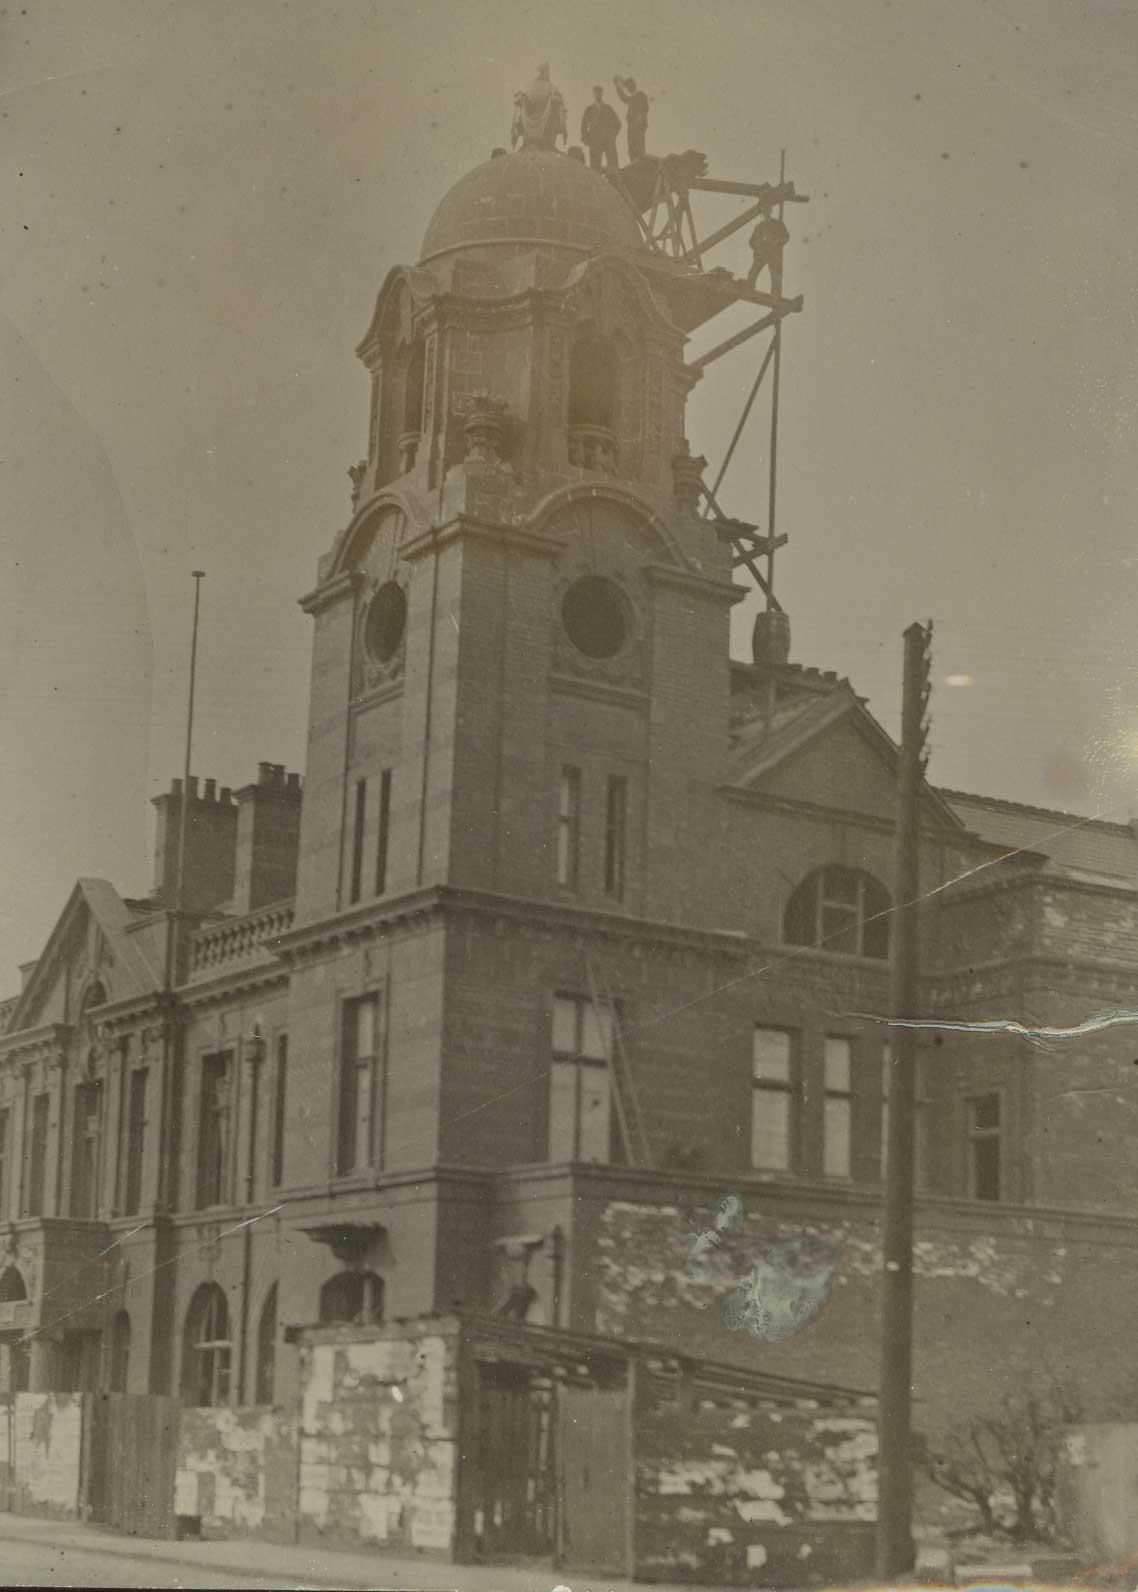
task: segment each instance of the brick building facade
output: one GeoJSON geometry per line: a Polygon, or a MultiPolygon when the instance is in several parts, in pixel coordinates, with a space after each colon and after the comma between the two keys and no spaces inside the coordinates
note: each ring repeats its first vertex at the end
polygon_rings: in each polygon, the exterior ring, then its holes
{"type": "MultiPolygon", "coordinates": [[[[500,1308],[564,1330],[633,1336],[776,1372],[873,1386],[881,1176],[886,989],[895,748],[848,682],[789,661],[777,619],[759,620],[753,663],[730,661],[731,552],[697,511],[698,461],[685,443],[685,335],[720,307],[707,283],[647,250],[617,189],[570,157],[526,150],[479,165],[439,205],[416,265],[390,273],[359,351],[373,381],[368,457],[353,470],[353,513],[318,564],[305,778],[268,763],[238,792],[195,782],[159,798],[154,890],[143,900],[82,879],[4,1016],[0,1052],[0,1369],[13,1388],[178,1391],[193,1404],[287,1404],[297,1387],[293,1326],[500,1308]],[[835,1247],[829,1301],[799,1333],[771,1342],[727,1325],[717,1305],[763,1253],[794,1283],[817,1243],[835,1247]],[[725,1191],[741,1199],[747,1218],[702,1271],[691,1264],[692,1239],[725,1191]],[[177,911],[177,831],[189,802],[184,891],[177,911]]],[[[1043,1050],[1014,1035],[940,1030],[921,1051],[916,1376],[926,1412],[983,1399],[1009,1365],[1077,1355],[1110,1388],[1138,1276],[1131,1039],[1116,1027],[1043,1050]]],[[[1138,877],[1129,829],[927,787],[921,802],[925,1009],[939,1019],[1074,1023],[1138,999],[1138,877]]]]}

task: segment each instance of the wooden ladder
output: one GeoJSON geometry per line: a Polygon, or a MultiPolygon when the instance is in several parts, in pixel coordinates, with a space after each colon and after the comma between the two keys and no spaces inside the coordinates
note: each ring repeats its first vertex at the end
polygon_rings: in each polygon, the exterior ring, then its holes
{"type": "Polygon", "coordinates": [[[586,952],[585,963],[589,994],[601,1033],[606,1062],[612,1079],[614,1104],[628,1165],[648,1168],[652,1166],[651,1151],[641,1112],[631,1065],[623,1038],[618,1009],[601,977],[591,954],[586,952]]]}

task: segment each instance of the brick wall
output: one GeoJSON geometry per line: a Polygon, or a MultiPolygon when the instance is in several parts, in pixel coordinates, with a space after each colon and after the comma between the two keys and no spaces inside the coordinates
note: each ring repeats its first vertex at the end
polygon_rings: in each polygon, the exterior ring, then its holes
{"type": "Polygon", "coordinates": [[[14,1511],[76,1519],[79,1511],[84,1400],[82,1394],[22,1393],[0,1403],[0,1497],[8,1496],[7,1507],[14,1511]]]}
{"type": "Polygon", "coordinates": [[[766,1404],[744,1397],[685,1395],[682,1388],[664,1396],[649,1378],[639,1379],[635,1409],[636,1491],[636,1574],[643,1578],[761,1586],[803,1585],[826,1580],[848,1581],[870,1573],[877,1494],[875,1421],[872,1411],[766,1404]]]}
{"type": "MultiPolygon", "coordinates": [[[[588,1189],[582,1180],[574,1216],[572,1279],[574,1328],[652,1341],[713,1359],[867,1390],[876,1387],[879,1315],[880,1235],[876,1208],[826,1194],[737,1188],[748,1210],[746,1227],[693,1270],[690,1259],[695,1233],[709,1223],[714,1196],[651,1204],[644,1198],[601,1200],[590,1219],[588,1189]],[[820,1239],[837,1245],[837,1266],[813,1316],[797,1331],[774,1341],[727,1327],[721,1316],[722,1305],[763,1254],[783,1258],[793,1274],[802,1252],[820,1239]]],[[[1119,1400],[1135,1401],[1128,1328],[1138,1279],[1138,1241],[1128,1221],[973,1207],[941,1201],[927,1203],[918,1213],[915,1260],[914,1371],[917,1425],[932,1430],[984,1405],[997,1393],[1048,1368],[1080,1386],[1090,1419],[1121,1413],[1119,1400]]]]}
{"type": "Polygon", "coordinates": [[[313,1329],[301,1352],[302,1376],[299,1513],[302,1530],[331,1540],[368,1540],[393,1548],[451,1552],[454,1537],[457,1454],[455,1398],[456,1344],[454,1334],[411,1327],[394,1329],[313,1329]]]}

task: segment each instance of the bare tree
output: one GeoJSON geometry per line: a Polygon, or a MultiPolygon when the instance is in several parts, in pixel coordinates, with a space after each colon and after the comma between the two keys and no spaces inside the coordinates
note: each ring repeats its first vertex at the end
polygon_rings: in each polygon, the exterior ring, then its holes
{"type": "Polygon", "coordinates": [[[1002,1534],[1014,1541],[1053,1540],[1059,1530],[1054,1503],[1064,1429],[1081,1418],[1082,1406],[1075,1389],[1055,1378],[1048,1378],[1028,1389],[1006,1392],[993,1409],[967,1417],[934,1438],[918,1436],[916,1461],[936,1486],[974,1507],[980,1528],[990,1535],[1002,1534]]]}

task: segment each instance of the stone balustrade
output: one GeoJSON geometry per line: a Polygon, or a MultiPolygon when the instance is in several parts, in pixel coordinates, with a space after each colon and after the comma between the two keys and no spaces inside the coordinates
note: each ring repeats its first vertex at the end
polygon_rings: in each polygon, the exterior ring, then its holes
{"type": "Polygon", "coordinates": [[[193,979],[207,977],[270,954],[270,943],[290,928],[293,920],[292,903],[277,903],[240,918],[224,920],[202,928],[192,937],[189,975],[193,979]]]}

